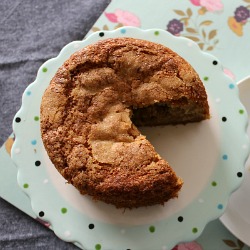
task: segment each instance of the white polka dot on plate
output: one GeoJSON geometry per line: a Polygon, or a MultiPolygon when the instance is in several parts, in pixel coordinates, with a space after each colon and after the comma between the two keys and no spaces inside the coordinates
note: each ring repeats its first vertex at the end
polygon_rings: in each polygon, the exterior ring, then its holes
{"type": "Polygon", "coordinates": [[[216,103],[220,103],[221,101],[221,99],[220,98],[216,98],[215,101],[216,103]]]}
{"type": "Polygon", "coordinates": [[[48,179],[44,179],[43,182],[45,184],[49,183],[48,182],[48,179]]]}
{"type": "Polygon", "coordinates": [[[204,201],[201,197],[198,201],[200,202],[198,203],[204,203],[204,201]]]}
{"type": "Polygon", "coordinates": [[[126,230],[125,229],[121,229],[121,234],[125,234],[126,232],[126,230]]]}
{"type": "Polygon", "coordinates": [[[74,46],[74,48],[78,49],[80,46],[79,44],[75,43],[74,46]]]}
{"type": "Polygon", "coordinates": [[[67,231],[64,232],[64,236],[66,237],[70,237],[71,236],[71,232],[67,230],[67,231]]]}
{"type": "Polygon", "coordinates": [[[19,154],[21,151],[21,149],[19,148],[15,148],[14,151],[15,154],[19,154]]]}

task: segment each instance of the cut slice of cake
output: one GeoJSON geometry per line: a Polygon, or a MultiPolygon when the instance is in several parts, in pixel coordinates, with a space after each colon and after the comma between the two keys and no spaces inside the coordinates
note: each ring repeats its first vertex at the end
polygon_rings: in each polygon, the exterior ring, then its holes
{"type": "Polygon", "coordinates": [[[188,62],[171,50],[162,45],[143,40],[128,38],[117,38],[99,41],[73,54],[59,69],[43,95],[41,106],[41,132],[44,145],[50,159],[57,169],[69,183],[73,185],[83,194],[91,195],[94,199],[115,205],[117,207],[131,208],[158,204],[162,204],[172,198],[177,197],[183,183],[166,161],[159,156],[149,141],[138,130],[139,126],[150,126],[196,122],[209,118],[209,108],[205,89],[198,75],[188,62]]]}

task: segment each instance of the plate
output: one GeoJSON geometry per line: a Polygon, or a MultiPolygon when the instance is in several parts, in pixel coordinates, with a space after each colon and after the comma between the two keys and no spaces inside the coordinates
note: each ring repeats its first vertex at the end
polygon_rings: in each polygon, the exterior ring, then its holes
{"type": "Polygon", "coordinates": [[[83,249],[108,250],[118,250],[131,249],[135,250],[170,249],[180,242],[194,240],[201,234],[206,224],[210,221],[221,216],[225,209],[231,192],[238,188],[243,178],[244,164],[249,152],[249,141],[246,133],[247,119],[246,111],[239,99],[238,88],[229,78],[225,76],[220,62],[212,56],[201,51],[195,43],[185,38],[176,37],[163,30],[155,29],[145,30],[129,27],[125,27],[112,31],[101,31],[93,34],[83,41],[76,41],[65,46],[58,56],[44,63],[39,70],[36,80],[28,86],[23,95],[21,108],[14,117],[13,126],[16,139],[12,149],[12,157],[18,168],[18,183],[22,189],[30,198],[33,210],[38,217],[49,222],[52,229],[63,240],[73,242],[83,249]],[[40,136],[39,113],[42,95],[56,71],[71,54],[84,47],[99,40],[115,37],[132,37],[160,43],[172,49],[188,61],[197,71],[204,83],[208,96],[211,115],[211,119],[198,123],[174,126],[165,126],[141,129],[162,156],[168,160],[177,174],[183,178],[184,184],[178,199],[174,199],[163,206],[159,205],[129,210],[117,209],[113,206],[100,202],[94,202],[89,196],[81,196],[75,188],[67,183],[54,168],[47,155],[40,136]]]}
{"type": "MultiPolygon", "coordinates": [[[[250,213],[249,215],[250,207],[250,159],[249,157],[246,163],[245,168],[244,178],[242,184],[237,191],[234,192],[230,198],[228,205],[223,216],[219,218],[225,226],[238,238],[243,242],[249,246],[250,246],[250,213]]],[[[250,113],[250,99],[249,101],[250,93],[250,77],[247,77],[238,83],[240,95],[240,99],[246,108],[247,112],[250,113]]],[[[250,125],[247,131],[250,136],[250,125]]]]}

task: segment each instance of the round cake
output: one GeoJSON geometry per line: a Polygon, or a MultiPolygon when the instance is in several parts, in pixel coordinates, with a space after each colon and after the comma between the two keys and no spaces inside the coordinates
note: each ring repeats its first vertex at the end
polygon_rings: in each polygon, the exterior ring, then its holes
{"type": "Polygon", "coordinates": [[[209,108],[205,89],[198,75],[190,64],[173,51],[162,45],[143,40],[130,38],[116,38],[103,40],[88,46],[75,53],[60,67],[50,83],[43,96],[41,104],[41,135],[46,150],[51,161],[63,177],[83,194],[88,194],[96,200],[100,200],[118,207],[129,208],[161,204],[177,196],[183,182],[169,165],[155,150],[151,143],[140,132],[138,127],[197,122],[209,118],[209,108]]]}

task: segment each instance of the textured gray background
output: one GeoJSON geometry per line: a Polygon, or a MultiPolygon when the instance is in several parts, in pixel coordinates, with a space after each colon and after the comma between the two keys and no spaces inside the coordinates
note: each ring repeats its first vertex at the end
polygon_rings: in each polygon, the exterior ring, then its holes
{"type": "MultiPolygon", "coordinates": [[[[46,0],[0,0],[0,147],[12,131],[11,126],[13,118],[16,112],[20,107],[22,94],[27,85],[35,79],[38,68],[48,59],[56,56],[64,45],[74,40],[79,40],[83,38],[110,2],[112,0],[56,0],[52,1],[46,0]]],[[[57,238],[54,233],[0,198],[0,249],[77,249],[76,247],[57,238]]]]}

